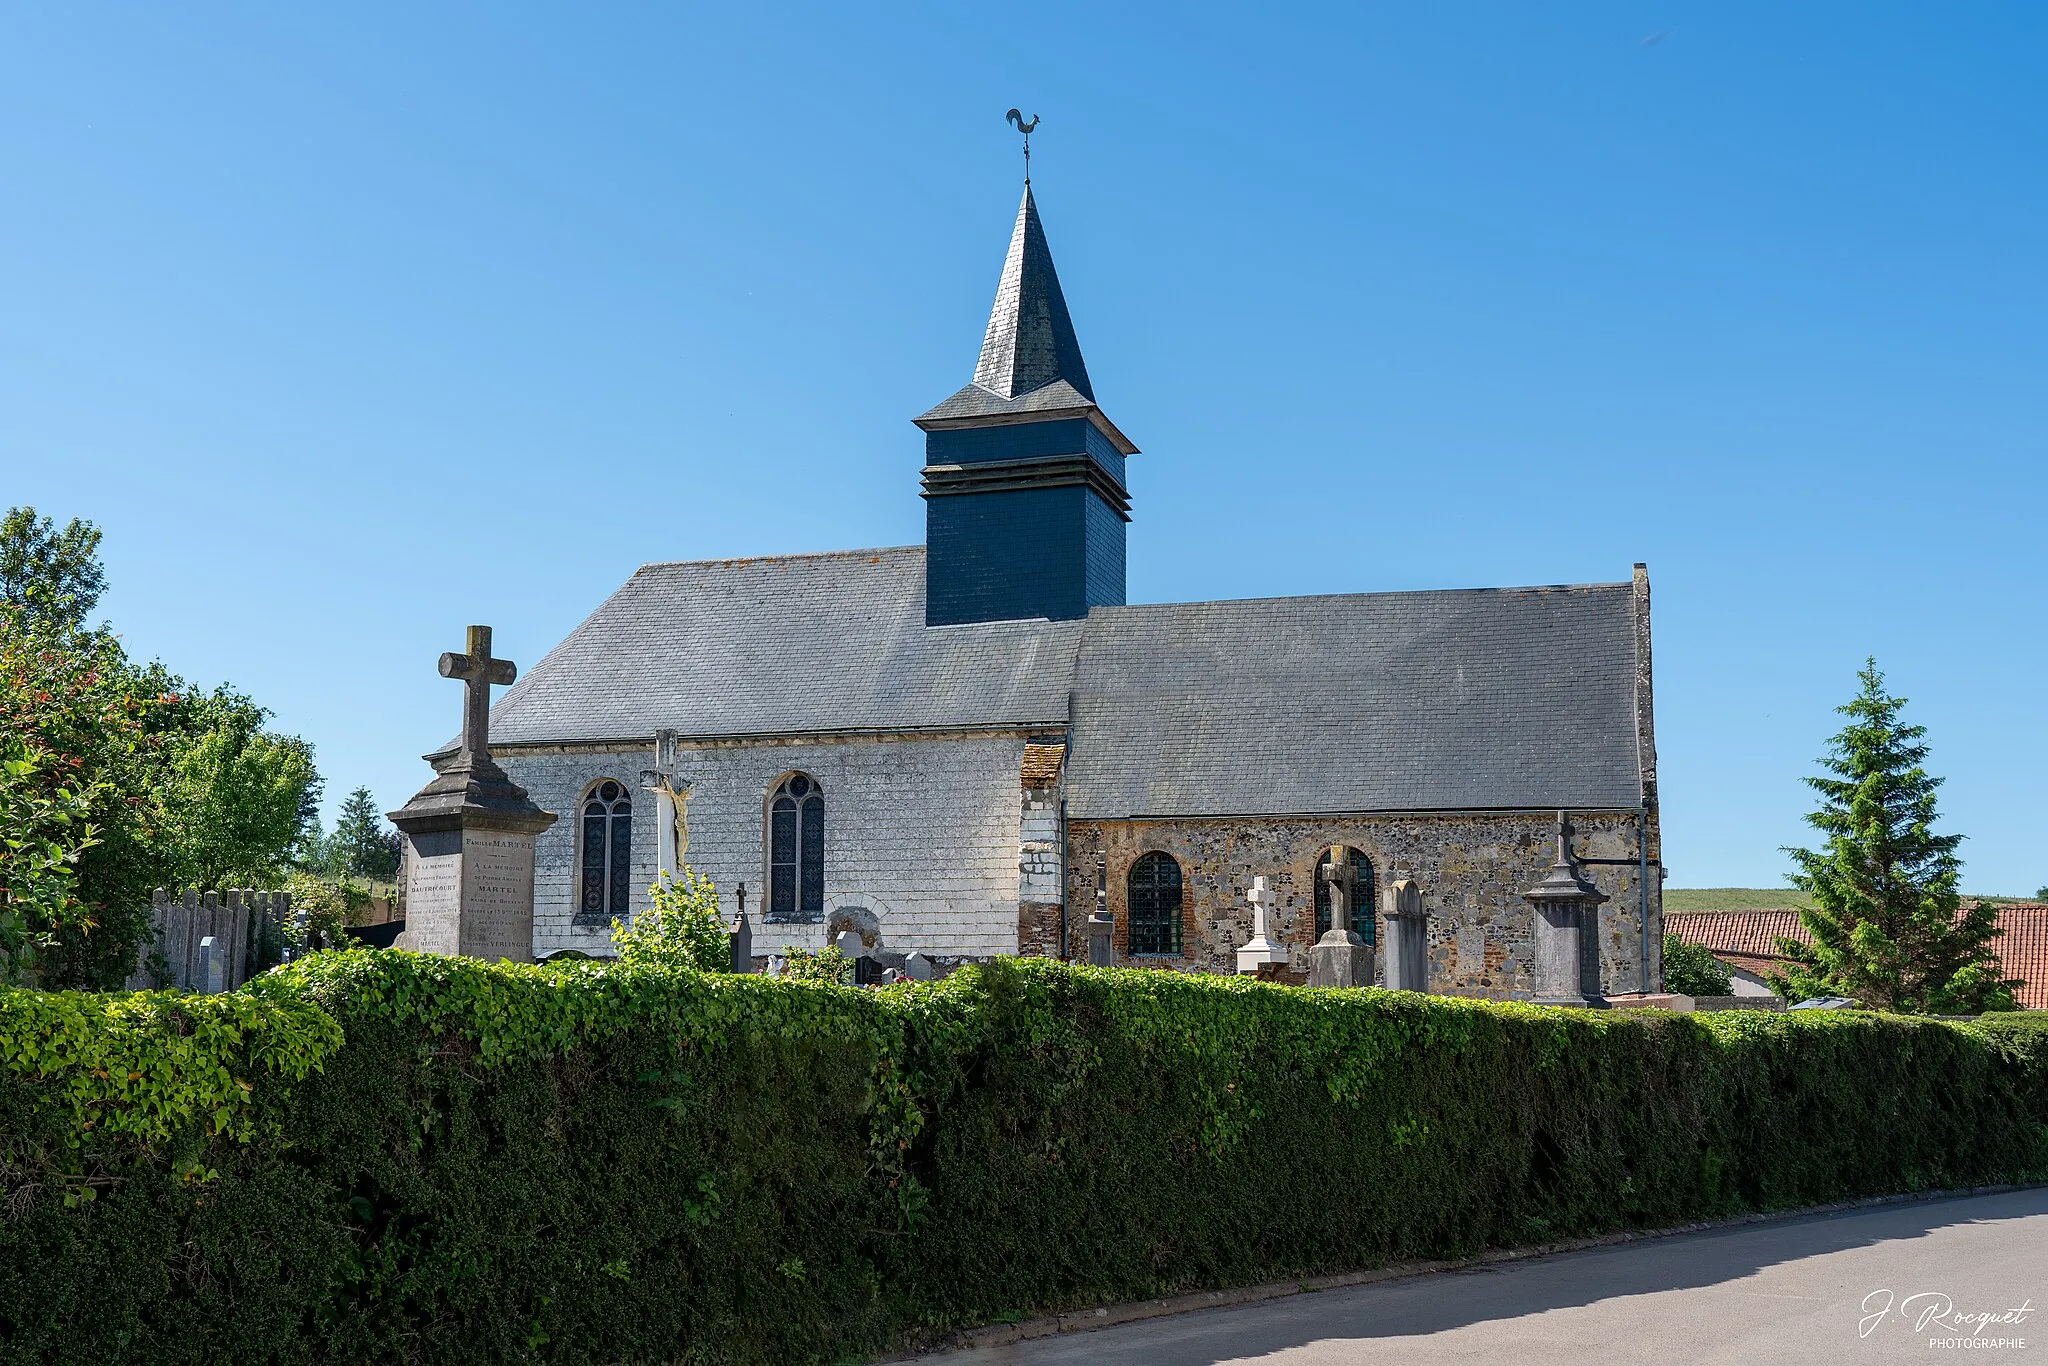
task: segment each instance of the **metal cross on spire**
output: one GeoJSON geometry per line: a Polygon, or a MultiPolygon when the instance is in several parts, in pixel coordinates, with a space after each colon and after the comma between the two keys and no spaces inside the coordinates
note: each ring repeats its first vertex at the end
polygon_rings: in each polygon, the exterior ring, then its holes
{"type": "Polygon", "coordinates": [[[1040,122],[1039,116],[1033,115],[1028,122],[1024,119],[1019,109],[1013,108],[1006,112],[1006,120],[1023,135],[1024,182],[1027,187],[1031,184],[1029,171],[1030,151],[1029,138],[1040,122]]]}

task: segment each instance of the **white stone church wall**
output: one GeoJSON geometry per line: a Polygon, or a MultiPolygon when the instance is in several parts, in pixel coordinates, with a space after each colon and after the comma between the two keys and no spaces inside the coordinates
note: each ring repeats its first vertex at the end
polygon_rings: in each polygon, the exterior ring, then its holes
{"type": "MultiPolygon", "coordinates": [[[[826,909],[862,907],[877,917],[887,946],[945,957],[982,957],[1017,952],[1020,867],[1019,780],[1022,734],[713,742],[678,747],[676,772],[694,785],[689,803],[689,865],[714,880],[726,915],[738,911],[737,886],[745,882],[756,954],[824,943],[823,924],[764,924],[766,797],[785,775],[800,770],[817,781],[826,801],[826,909]]],[[[654,760],[652,745],[626,751],[499,750],[494,756],[539,805],[562,816],[536,846],[535,952],[538,957],[565,948],[607,953],[610,931],[573,925],[576,805],[592,781],[607,776],[631,784],[654,760]]],[[[642,908],[656,868],[656,802],[649,793],[636,794],[633,828],[634,909],[642,908]]]]}
{"type": "Polygon", "coordinates": [[[492,755],[540,808],[557,814],[558,820],[535,840],[534,954],[538,958],[563,949],[609,954],[610,927],[585,929],[574,925],[578,809],[585,792],[599,779],[614,779],[633,792],[631,908],[636,912],[647,905],[647,888],[656,875],[656,804],[654,794],[637,790],[638,774],[654,765],[652,745],[625,750],[542,751],[497,748],[492,755]]]}

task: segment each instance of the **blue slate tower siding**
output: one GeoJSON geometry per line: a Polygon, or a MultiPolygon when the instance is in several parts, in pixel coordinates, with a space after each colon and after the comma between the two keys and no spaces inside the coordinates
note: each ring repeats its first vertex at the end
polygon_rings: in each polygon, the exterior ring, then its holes
{"type": "Polygon", "coordinates": [[[933,431],[926,434],[928,464],[965,464],[1058,455],[1088,454],[1121,485],[1125,486],[1126,459],[1091,421],[1076,419],[933,431]]]}
{"type": "Polygon", "coordinates": [[[1098,496],[1084,490],[1083,513],[1084,519],[1083,559],[1084,591],[1088,606],[1123,606],[1126,600],[1126,519],[1098,496]]]}
{"type": "Polygon", "coordinates": [[[928,498],[926,624],[933,626],[1042,617],[1058,620],[1085,617],[1091,606],[1123,604],[1125,527],[1122,517],[1090,489],[1073,486],[928,498]]]}

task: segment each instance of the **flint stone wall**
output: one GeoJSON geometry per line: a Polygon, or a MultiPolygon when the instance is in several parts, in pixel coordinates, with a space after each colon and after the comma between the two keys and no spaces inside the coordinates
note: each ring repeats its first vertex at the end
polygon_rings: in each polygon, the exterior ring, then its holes
{"type": "MultiPolygon", "coordinates": [[[[1289,968],[1306,972],[1313,938],[1313,876],[1322,853],[1335,843],[1358,848],[1372,863],[1375,898],[1395,878],[1413,878],[1421,890],[1428,921],[1429,991],[1510,1000],[1533,995],[1533,911],[1520,894],[1541,879],[1555,856],[1555,812],[1402,816],[1069,822],[1068,904],[1092,907],[1097,855],[1108,855],[1108,909],[1118,924],[1113,944],[1120,964],[1221,973],[1235,972],[1234,950],[1250,936],[1252,915],[1244,896],[1254,876],[1265,875],[1277,896],[1269,926],[1289,950],[1289,968]],[[1127,957],[1127,875],[1137,856],[1157,849],[1179,860],[1183,877],[1183,953],[1177,957],[1127,957]]],[[[1598,909],[1603,989],[1614,991],[1640,989],[1638,866],[1588,865],[1582,870],[1611,899],[1598,909]]],[[[1574,850],[1582,856],[1636,859],[1636,813],[1574,813],[1574,850]]],[[[1661,982],[1661,906],[1657,833],[1653,814],[1650,839],[1650,981],[1661,982]]],[[[1086,960],[1085,930],[1070,919],[1070,953],[1086,960]]],[[[1375,943],[1374,981],[1385,980],[1384,945],[1375,943]]]]}

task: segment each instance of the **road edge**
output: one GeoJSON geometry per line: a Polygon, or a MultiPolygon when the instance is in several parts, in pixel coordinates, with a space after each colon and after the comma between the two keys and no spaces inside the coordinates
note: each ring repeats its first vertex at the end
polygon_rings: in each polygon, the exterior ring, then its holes
{"type": "Polygon", "coordinates": [[[914,1361],[941,1351],[970,1350],[1098,1329],[1207,1309],[1238,1306],[1317,1292],[1711,1230],[1782,1222],[1876,1207],[1968,1198],[2046,1188],[2048,1182],[2026,1182],[1875,1196],[1783,1210],[1757,1212],[1652,1229],[1620,1231],[1596,1236],[1504,1249],[1490,1249],[1465,1258],[1395,1262],[1376,1268],[1172,1296],[1026,1318],[1010,1324],[993,1324],[950,1334],[926,1346],[870,1360],[876,1366],[914,1361]]]}

